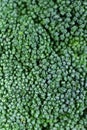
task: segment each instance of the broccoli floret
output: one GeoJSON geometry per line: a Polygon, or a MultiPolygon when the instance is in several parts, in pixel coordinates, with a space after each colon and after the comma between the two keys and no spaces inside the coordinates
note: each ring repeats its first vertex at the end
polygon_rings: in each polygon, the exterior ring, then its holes
{"type": "Polygon", "coordinates": [[[19,0],[1,0],[0,3],[0,130],[81,130],[87,130],[87,4],[86,0],[70,0],[19,0]]]}

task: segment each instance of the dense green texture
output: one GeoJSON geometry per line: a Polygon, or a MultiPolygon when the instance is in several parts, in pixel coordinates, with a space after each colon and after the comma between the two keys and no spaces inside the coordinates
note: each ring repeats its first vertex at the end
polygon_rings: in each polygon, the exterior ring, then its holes
{"type": "Polygon", "coordinates": [[[87,0],[0,0],[0,130],[87,130],[87,0]]]}

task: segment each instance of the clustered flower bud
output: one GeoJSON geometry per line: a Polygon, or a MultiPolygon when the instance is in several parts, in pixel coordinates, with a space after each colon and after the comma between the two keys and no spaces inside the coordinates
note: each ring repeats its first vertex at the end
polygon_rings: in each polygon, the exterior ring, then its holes
{"type": "Polygon", "coordinates": [[[0,3],[0,130],[87,130],[87,4],[86,0],[36,0],[1,0],[0,3]]]}

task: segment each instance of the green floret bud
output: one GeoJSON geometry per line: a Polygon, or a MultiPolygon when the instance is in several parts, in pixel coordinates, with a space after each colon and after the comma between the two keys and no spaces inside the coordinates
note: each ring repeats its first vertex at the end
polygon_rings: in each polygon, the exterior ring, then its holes
{"type": "Polygon", "coordinates": [[[87,130],[87,4],[86,0],[83,1],[79,0],[72,1],[68,0],[32,0],[2,0],[0,3],[0,66],[0,130],[81,130],[87,130]]]}

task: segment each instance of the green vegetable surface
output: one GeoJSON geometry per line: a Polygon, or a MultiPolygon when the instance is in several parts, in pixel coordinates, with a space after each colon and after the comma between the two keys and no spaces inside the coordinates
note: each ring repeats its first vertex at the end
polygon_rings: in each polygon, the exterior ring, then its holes
{"type": "Polygon", "coordinates": [[[87,130],[87,0],[0,0],[0,130],[87,130]]]}

